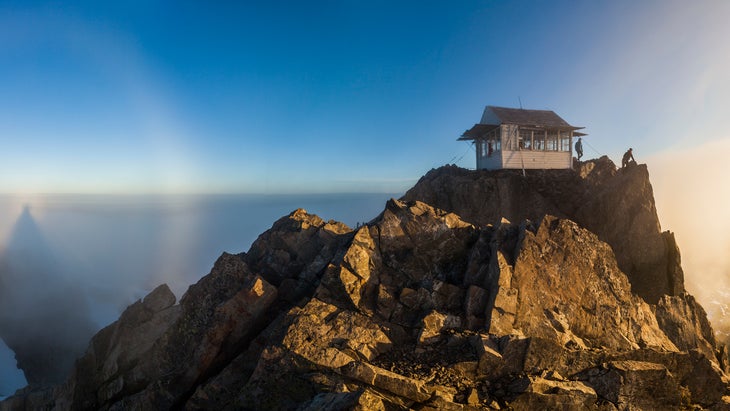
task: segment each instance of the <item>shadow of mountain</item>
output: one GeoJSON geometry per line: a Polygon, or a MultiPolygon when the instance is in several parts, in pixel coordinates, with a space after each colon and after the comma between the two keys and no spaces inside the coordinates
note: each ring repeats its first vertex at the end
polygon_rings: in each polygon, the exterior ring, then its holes
{"type": "Polygon", "coordinates": [[[35,220],[26,206],[13,227],[7,246],[0,258],[0,336],[15,354],[18,368],[22,369],[29,385],[44,385],[64,381],[76,358],[83,353],[95,328],[91,322],[88,308],[80,287],[69,282],[66,277],[67,270],[59,261],[35,220]]]}

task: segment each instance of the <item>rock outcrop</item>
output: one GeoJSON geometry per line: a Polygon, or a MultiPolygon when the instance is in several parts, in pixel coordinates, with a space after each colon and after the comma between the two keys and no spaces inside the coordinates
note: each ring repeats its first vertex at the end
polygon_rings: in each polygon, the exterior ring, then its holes
{"type": "Polygon", "coordinates": [[[465,220],[477,225],[496,224],[503,218],[516,222],[527,220],[538,221],[547,214],[570,219],[594,233],[613,248],[620,269],[630,277],[633,291],[654,305],[664,295],[681,295],[684,291],[683,276],[677,247],[671,232],[661,232],[646,165],[633,166],[618,170],[606,156],[596,160],[579,163],[578,170],[528,170],[524,178],[519,170],[471,171],[452,166],[431,170],[401,198],[406,201],[422,201],[435,207],[455,213],[465,220]]]}
{"type": "MultiPolygon", "coordinates": [[[[389,200],[380,216],[356,230],[298,210],[278,221],[254,243],[248,253],[221,256],[209,274],[188,290],[177,306],[167,287],[161,286],[143,300],[127,308],[118,321],[98,333],[66,382],[48,391],[22,391],[0,404],[0,409],[99,409],[344,410],[394,410],[561,409],[576,410],[730,408],[728,381],[705,313],[691,296],[682,291],[678,250],[657,225],[647,224],[641,238],[662,240],[664,252],[637,257],[590,230],[588,222],[571,220],[585,206],[558,202],[558,194],[548,195],[550,185],[569,199],[586,202],[584,189],[598,191],[606,178],[616,191],[630,182],[651,195],[649,183],[639,184],[644,168],[618,172],[600,161],[585,175],[556,172],[525,178],[505,172],[481,173],[450,168],[430,173],[416,187],[447,177],[473,182],[472,196],[487,195],[476,191],[483,179],[493,181],[494,197],[470,198],[462,190],[463,199],[488,211],[492,201],[503,205],[512,222],[498,217],[502,210],[481,218],[477,208],[465,211],[466,216],[416,200],[389,200]],[[633,268],[651,260],[654,271],[674,265],[677,288],[666,287],[656,300],[631,291],[637,288],[622,267],[617,248],[633,268]],[[543,192],[530,189],[537,179],[546,185],[543,192]]],[[[645,215],[656,217],[652,204],[623,196],[615,210],[635,213],[632,226],[645,215]]]]}

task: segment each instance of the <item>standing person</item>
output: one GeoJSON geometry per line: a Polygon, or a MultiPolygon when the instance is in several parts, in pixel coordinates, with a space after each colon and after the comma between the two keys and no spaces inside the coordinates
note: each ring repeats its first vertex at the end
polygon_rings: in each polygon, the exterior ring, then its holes
{"type": "Polygon", "coordinates": [[[633,148],[629,148],[627,152],[623,155],[622,162],[622,168],[623,168],[627,167],[630,163],[636,164],[636,162],[633,156],[632,149],[633,148]]]}
{"type": "Polygon", "coordinates": [[[575,144],[575,148],[577,156],[578,161],[580,161],[580,160],[583,155],[583,149],[582,142],[582,138],[579,138],[575,144]]]}

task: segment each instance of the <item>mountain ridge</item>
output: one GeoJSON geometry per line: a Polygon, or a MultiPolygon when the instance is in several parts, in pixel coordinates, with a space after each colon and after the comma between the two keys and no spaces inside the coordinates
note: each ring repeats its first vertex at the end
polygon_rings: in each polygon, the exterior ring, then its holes
{"type": "Polygon", "coordinates": [[[427,409],[680,409],[729,407],[726,351],[717,344],[703,308],[684,290],[679,251],[671,233],[661,232],[645,165],[619,170],[606,158],[580,163],[577,171],[533,171],[526,173],[469,171],[450,166],[430,171],[399,200],[389,200],[381,214],[357,230],[299,209],[276,221],[244,254],[222,254],[208,275],[189,288],[179,303],[164,284],[124,311],[119,320],[97,333],[65,383],[45,389],[28,388],[0,403],[0,410],[43,409],[427,409]]]}

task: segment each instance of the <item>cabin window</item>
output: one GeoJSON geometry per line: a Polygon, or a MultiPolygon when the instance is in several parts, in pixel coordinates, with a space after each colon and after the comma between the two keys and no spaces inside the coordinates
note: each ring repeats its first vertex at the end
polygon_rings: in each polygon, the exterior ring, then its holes
{"type": "Polygon", "coordinates": [[[494,153],[495,149],[495,141],[493,137],[491,137],[485,142],[486,148],[486,154],[489,158],[494,153]]]}
{"type": "Polygon", "coordinates": [[[519,134],[521,135],[519,137],[522,144],[522,149],[527,150],[531,150],[532,148],[532,132],[528,130],[520,130],[519,134]]]}
{"type": "Polygon", "coordinates": [[[489,149],[490,145],[492,144],[490,140],[478,140],[477,143],[477,152],[480,157],[484,158],[488,157],[492,154],[489,149]]]}
{"type": "Polygon", "coordinates": [[[486,156],[491,156],[495,151],[499,150],[500,143],[499,138],[498,128],[489,132],[486,136],[485,144],[486,148],[485,147],[486,156]]]}
{"type": "Polygon", "coordinates": [[[554,132],[548,132],[546,138],[546,150],[549,151],[557,151],[558,149],[558,137],[557,133],[553,131],[554,132]]]}
{"type": "Polygon", "coordinates": [[[539,151],[545,150],[544,132],[536,131],[534,132],[533,133],[533,149],[536,150],[541,150],[539,151]]]}
{"type": "Polygon", "coordinates": [[[570,142],[570,135],[568,131],[561,131],[560,134],[560,151],[567,151],[567,152],[571,151],[570,142]]]}

